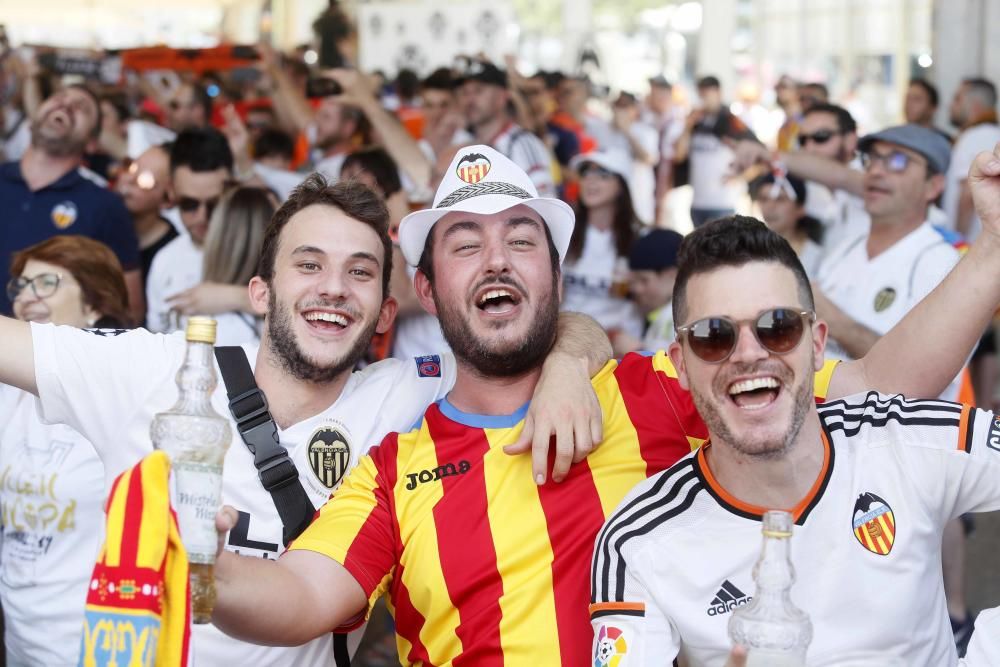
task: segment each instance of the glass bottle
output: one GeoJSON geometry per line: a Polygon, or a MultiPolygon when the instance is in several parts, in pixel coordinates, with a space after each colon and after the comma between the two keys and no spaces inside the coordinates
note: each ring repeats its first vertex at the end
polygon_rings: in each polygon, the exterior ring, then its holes
{"type": "Polygon", "coordinates": [[[154,448],[164,451],[171,460],[172,478],[172,503],[177,515],[181,538],[187,553],[190,569],[192,616],[194,623],[209,623],[216,596],[213,574],[218,538],[215,526],[215,517],[221,504],[223,461],[231,440],[230,422],[217,413],[210,402],[217,383],[214,361],[215,320],[204,317],[190,317],[186,327],[187,346],[184,362],[176,376],[179,394],[176,404],[170,409],[155,416],[151,425],[151,437],[154,448]]]}
{"type": "Polygon", "coordinates": [[[803,667],[806,663],[806,653],[812,637],[812,625],[807,614],[793,604],[790,598],[790,591],[795,578],[789,550],[793,523],[791,514],[784,511],[769,511],[764,514],[762,525],[763,542],[760,557],[753,569],[756,591],[753,599],[747,604],[736,609],[729,621],[728,630],[731,643],[745,646],[748,651],[747,667],[803,667]]]}

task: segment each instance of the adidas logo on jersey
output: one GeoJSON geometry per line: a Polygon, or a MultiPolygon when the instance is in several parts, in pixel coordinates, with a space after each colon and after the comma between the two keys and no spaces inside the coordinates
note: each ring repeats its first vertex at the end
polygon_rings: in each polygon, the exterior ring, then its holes
{"type": "Polygon", "coordinates": [[[752,596],[748,596],[728,580],[724,580],[719,590],[711,603],[707,611],[707,616],[713,616],[722,615],[732,611],[735,607],[745,605],[753,599],[752,596]]]}

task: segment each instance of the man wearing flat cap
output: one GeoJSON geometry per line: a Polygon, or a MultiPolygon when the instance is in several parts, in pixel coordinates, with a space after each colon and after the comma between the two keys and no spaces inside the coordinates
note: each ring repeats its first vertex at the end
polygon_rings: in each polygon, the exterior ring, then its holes
{"type": "MultiPolygon", "coordinates": [[[[846,240],[827,254],[816,278],[818,315],[829,322],[831,342],[827,348],[828,357],[859,358],[942,280],[958,261],[960,253],[927,220],[928,207],[941,195],[950,157],[950,144],[933,130],[910,124],[888,128],[862,138],[858,145],[864,167],[864,203],[871,220],[870,230],[846,240]]],[[[958,384],[956,379],[941,397],[956,401],[958,384]]]]}

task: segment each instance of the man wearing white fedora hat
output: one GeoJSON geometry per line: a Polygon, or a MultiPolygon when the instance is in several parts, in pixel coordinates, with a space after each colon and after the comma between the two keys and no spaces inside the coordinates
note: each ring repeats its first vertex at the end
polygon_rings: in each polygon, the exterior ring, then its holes
{"type": "MultiPolygon", "coordinates": [[[[362,622],[376,598],[388,593],[395,616],[398,647],[403,664],[584,664],[590,661],[589,564],[596,536],[607,515],[636,483],[672,464],[708,435],[666,354],[634,355],[610,363],[592,379],[604,416],[603,446],[573,467],[561,485],[530,483],[528,458],[504,455],[520,432],[544,354],[555,339],[560,293],[560,261],[566,252],[574,222],[571,208],[556,200],[539,197],[528,176],[505,157],[484,145],[460,149],[437,193],[433,208],[406,216],[400,228],[400,245],[408,262],[418,267],[414,286],[424,308],[438,316],[459,365],[454,389],[430,407],[409,433],[391,434],[349,474],[338,491],[278,562],[260,562],[221,552],[217,563],[218,601],[213,621],[228,634],[263,643],[294,644],[362,622]],[[265,604],[273,611],[265,618],[255,611],[265,604]]],[[[869,359],[825,367],[815,376],[818,395],[843,396],[874,383],[906,385],[919,394],[940,389],[963,360],[961,354],[939,357],[930,365],[914,346],[913,323],[906,322],[901,333],[890,332],[869,359]]],[[[944,299],[932,295],[936,306],[956,298],[986,320],[1000,295],[965,294],[950,281],[944,299]]],[[[216,523],[221,532],[232,526],[235,518],[225,509],[216,523]]],[[[963,339],[970,349],[977,334],[975,321],[963,339]]],[[[963,275],[991,270],[976,262],[963,275]]]]}

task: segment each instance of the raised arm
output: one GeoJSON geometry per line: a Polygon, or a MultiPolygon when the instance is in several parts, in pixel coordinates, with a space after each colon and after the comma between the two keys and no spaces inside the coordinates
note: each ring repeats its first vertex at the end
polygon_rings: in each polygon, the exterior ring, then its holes
{"type": "Polygon", "coordinates": [[[418,187],[428,187],[431,181],[431,164],[417,143],[398,119],[384,108],[376,97],[369,81],[357,71],[340,69],[326,72],[325,75],[337,81],[345,92],[337,99],[361,109],[382,139],[383,145],[393,159],[418,187]]]}
{"type": "Polygon", "coordinates": [[[546,480],[548,455],[551,438],[555,435],[556,453],[551,478],[558,483],[564,479],[572,463],[582,461],[603,438],[603,417],[601,408],[590,380],[612,357],[611,345],[604,331],[592,318],[578,313],[562,312],[559,317],[557,339],[545,362],[529,408],[521,435],[516,443],[505,448],[507,454],[521,454],[531,449],[533,462],[532,469],[535,482],[542,485],[546,480]]]}
{"type": "Polygon", "coordinates": [[[983,223],[983,230],[964,257],[942,282],[887,334],[879,339],[863,359],[839,365],[831,380],[829,396],[834,398],[872,389],[887,393],[901,393],[921,397],[937,396],[959,372],[1000,304],[1000,144],[991,152],[980,153],[971,167],[968,180],[977,211],[983,223]]]}
{"type": "MultiPolygon", "coordinates": [[[[296,646],[307,642],[347,623],[366,609],[367,602],[363,589],[344,567],[327,556],[312,551],[289,551],[275,561],[223,552],[218,555],[215,570],[217,600],[211,621],[221,630],[232,637],[256,644],[280,646],[296,646]]],[[[217,528],[224,533],[236,524],[236,511],[227,506],[217,515],[217,528]]]]}
{"type": "Polygon", "coordinates": [[[834,160],[800,151],[773,153],[757,140],[744,139],[736,144],[735,150],[736,156],[734,161],[738,172],[756,163],[770,163],[774,161],[783,163],[788,172],[802,179],[816,182],[835,190],[843,190],[860,197],[864,193],[863,173],[834,160]]]}
{"type": "Polygon", "coordinates": [[[4,316],[0,316],[0,348],[0,383],[17,387],[23,390],[37,395],[38,391],[35,376],[33,345],[30,328],[28,323],[4,316]]]}

